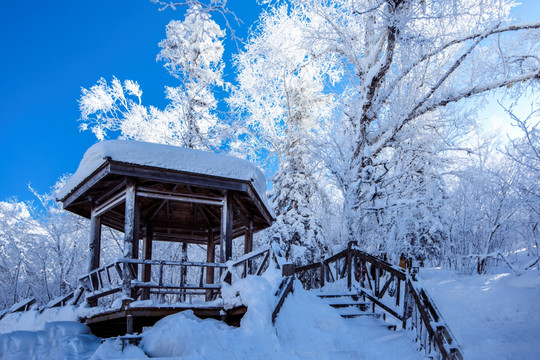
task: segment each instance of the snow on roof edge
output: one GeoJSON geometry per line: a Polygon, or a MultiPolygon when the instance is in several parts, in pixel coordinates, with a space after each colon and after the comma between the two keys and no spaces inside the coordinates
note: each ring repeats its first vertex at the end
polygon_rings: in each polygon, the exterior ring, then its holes
{"type": "Polygon", "coordinates": [[[149,166],[204,175],[215,176],[230,179],[250,182],[259,198],[268,210],[272,218],[276,218],[266,195],[266,180],[261,170],[254,164],[246,160],[222,154],[168,145],[128,140],[107,140],[92,145],[85,153],[75,173],[67,180],[65,184],[57,193],[57,198],[63,200],[69,195],[109,159],[115,161],[145,166],[149,166]]]}

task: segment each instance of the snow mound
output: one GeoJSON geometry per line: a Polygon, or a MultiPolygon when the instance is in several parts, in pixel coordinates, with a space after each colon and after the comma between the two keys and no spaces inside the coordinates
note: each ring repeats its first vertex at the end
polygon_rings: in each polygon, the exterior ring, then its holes
{"type": "Polygon", "coordinates": [[[90,359],[100,344],[100,339],[90,333],[90,329],[86,325],[75,322],[62,321],[46,323],[45,330],[34,331],[24,331],[20,330],[0,335],[0,360],[13,360],[17,359],[26,360],[55,360],[90,359]]]}

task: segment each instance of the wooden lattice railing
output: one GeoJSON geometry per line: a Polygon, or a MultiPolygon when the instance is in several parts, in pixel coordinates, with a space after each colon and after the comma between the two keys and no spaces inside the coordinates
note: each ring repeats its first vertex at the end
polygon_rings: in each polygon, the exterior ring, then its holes
{"type": "Polygon", "coordinates": [[[383,260],[377,258],[356,248],[352,242],[345,250],[328,258],[321,262],[299,267],[295,270],[296,277],[300,280],[306,289],[316,289],[324,287],[326,283],[342,281],[348,289],[358,291],[359,295],[370,300],[373,304],[372,312],[378,307],[401,322],[403,327],[415,331],[420,350],[424,350],[428,354],[440,354],[443,359],[463,359],[462,353],[458,346],[456,341],[435,305],[426,292],[413,278],[410,273],[383,260]]]}
{"type": "Polygon", "coordinates": [[[165,294],[175,296],[177,300],[183,301],[187,295],[198,296],[203,296],[208,300],[214,299],[219,293],[223,282],[229,283],[245,277],[250,274],[260,275],[268,266],[271,256],[270,246],[247,254],[238,259],[224,263],[216,263],[185,261],[151,260],[135,259],[121,259],[94,270],[80,277],[79,281],[86,292],[86,300],[93,303],[98,299],[120,292],[128,292],[128,297],[134,300],[145,300],[156,294],[163,303],[165,294]],[[126,270],[130,274],[125,274],[126,270]]]}

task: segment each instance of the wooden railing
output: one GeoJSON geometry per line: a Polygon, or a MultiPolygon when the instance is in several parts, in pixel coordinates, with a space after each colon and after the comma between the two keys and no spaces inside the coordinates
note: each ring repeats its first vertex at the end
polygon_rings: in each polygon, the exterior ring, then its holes
{"type": "Polygon", "coordinates": [[[443,359],[462,359],[463,357],[455,339],[442,318],[439,312],[425,290],[417,282],[413,281],[413,277],[403,269],[375,257],[356,248],[352,241],[345,250],[326,259],[321,262],[298,267],[295,271],[296,276],[302,283],[305,289],[318,289],[324,287],[326,283],[341,282],[351,291],[358,291],[359,295],[370,300],[373,304],[372,312],[378,307],[401,322],[403,327],[416,332],[416,340],[420,345],[420,350],[424,350],[428,354],[439,353],[443,359]]]}
{"type": "Polygon", "coordinates": [[[143,300],[149,299],[153,295],[157,295],[161,302],[165,302],[164,296],[169,295],[169,303],[173,299],[177,301],[185,301],[187,296],[203,296],[208,300],[214,299],[219,293],[223,282],[230,283],[251,274],[259,275],[268,267],[271,256],[270,246],[259,250],[248,253],[236,260],[225,263],[216,263],[185,261],[151,260],[133,259],[121,259],[94,270],[79,278],[79,282],[86,292],[86,300],[90,303],[94,303],[99,299],[120,292],[129,292],[127,298],[143,300]],[[126,270],[130,274],[123,274],[126,270]]]}
{"type": "Polygon", "coordinates": [[[420,345],[420,349],[425,351],[427,354],[436,353],[440,353],[442,359],[455,359],[462,360],[463,356],[461,351],[458,346],[454,336],[451,332],[434,303],[425,290],[417,283],[408,279],[408,287],[412,296],[413,303],[410,315],[410,328],[416,332],[416,340],[420,345]]]}

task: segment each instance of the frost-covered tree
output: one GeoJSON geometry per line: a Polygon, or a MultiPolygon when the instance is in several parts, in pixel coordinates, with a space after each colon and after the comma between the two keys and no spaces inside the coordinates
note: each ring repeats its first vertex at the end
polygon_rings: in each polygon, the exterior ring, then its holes
{"type": "MultiPolygon", "coordinates": [[[[31,202],[21,202],[14,199],[0,203],[0,310],[28,297],[34,297],[41,306],[54,298],[68,293],[77,287],[79,277],[87,271],[89,222],[80,216],[64,211],[59,203],[55,202],[55,194],[63,184],[63,178],[46,194],[40,194],[31,189],[38,201],[38,205],[31,202]]],[[[106,263],[118,258],[122,246],[116,241],[116,235],[111,229],[104,227],[102,237],[101,263],[106,263]]]]}
{"type": "Polygon", "coordinates": [[[517,169],[517,178],[514,184],[514,188],[520,198],[521,211],[519,218],[520,227],[519,232],[522,238],[526,239],[526,247],[528,255],[533,257],[538,264],[540,237],[540,103],[538,97],[531,105],[531,111],[523,116],[519,116],[511,107],[505,109],[512,120],[514,125],[520,130],[520,137],[511,140],[509,145],[506,150],[505,153],[517,169]]]}
{"type": "Polygon", "coordinates": [[[97,84],[88,89],[83,88],[79,104],[81,115],[81,130],[91,129],[99,140],[103,140],[109,133],[119,132],[122,138],[161,143],[193,148],[206,149],[219,146],[220,140],[214,136],[219,130],[220,124],[216,114],[217,102],[213,92],[214,88],[223,86],[223,45],[221,39],[225,34],[211,18],[209,14],[196,5],[187,10],[184,21],[171,21],[167,26],[166,32],[167,38],[160,43],[161,51],[157,58],[165,62],[165,68],[180,81],[179,87],[166,87],[166,96],[170,103],[164,110],[142,104],[142,91],[136,81],[127,80],[123,83],[114,77],[110,85],[104,79],[100,79],[97,84]]]}
{"type": "Polygon", "coordinates": [[[332,98],[324,93],[324,82],[332,77],[337,78],[338,74],[331,73],[333,67],[328,63],[321,63],[306,50],[299,47],[298,43],[301,39],[300,19],[288,13],[287,8],[281,8],[262,19],[260,27],[247,43],[246,48],[236,59],[238,68],[237,87],[229,99],[229,104],[240,117],[236,131],[237,140],[232,144],[232,149],[266,165],[267,169],[275,172],[272,178],[272,199],[278,219],[270,231],[273,238],[278,238],[285,253],[291,260],[300,263],[317,261],[328,252],[324,230],[317,212],[323,205],[318,178],[320,163],[309,150],[323,114],[329,114],[332,106],[332,98]]]}
{"type": "MultiPolygon", "coordinates": [[[[0,250],[2,254],[0,267],[1,289],[0,307],[5,307],[30,296],[35,297],[39,303],[43,304],[74,289],[78,282],[78,278],[86,262],[87,244],[85,233],[88,226],[82,218],[62,211],[54,202],[47,198],[46,208],[40,214],[32,204],[14,201],[0,202],[0,250]]],[[[45,196],[40,199],[45,200],[45,196]]]]}
{"type": "MultiPolygon", "coordinates": [[[[511,87],[517,92],[522,85],[537,81],[540,75],[538,31],[540,24],[510,24],[509,11],[514,4],[513,0],[452,0],[432,2],[421,0],[292,0],[281,6],[298,22],[290,33],[297,39],[291,52],[304,55],[295,60],[298,67],[308,59],[318,59],[313,62],[342,75],[338,82],[325,81],[323,93],[333,95],[336,107],[324,117],[328,131],[317,135],[328,168],[342,193],[343,205],[343,242],[353,238],[368,247],[364,234],[378,224],[377,214],[383,211],[388,213],[395,204],[388,192],[377,192],[381,184],[404,197],[400,201],[414,202],[418,197],[414,190],[420,174],[412,176],[416,168],[400,162],[421,159],[426,164],[422,197],[440,203],[437,169],[430,169],[430,154],[439,154],[447,146],[446,131],[441,131],[447,124],[441,113],[446,107],[457,111],[466,98],[470,107],[476,99],[494,89],[511,87]],[[427,147],[421,136],[412,136],[430,128],[424,136],[438,136],[442,140],[427,147]],[[408,169],[407,174],[399,175],[403,169],[408,169]]],[[[422,201],[415,204],[424,207],[421,213],[428,214],[431,202],[422,201]]],[[[437,224],[435,220],[413,236],[430,231],[437,224]]],[[[264,15],[263,21],[281,16],[278,10],[264,15]]],[[[273,56],[276,64],[288,58],[278,51],[273,56]]],[[[269,110],[274,101],[266,101],[269,110]]],[[[258,36],[265,37],[264,31],[258,36]]]]}
{"type": "Polygon", "coordinates": [[[191,148],[210,148],[213,133],[219,133],[219,122],[216,113],[217,101],[213,93],[214,87],[220,87],[224,85],[222,77],[224,65],[222,59],[224,48],[221,40],[226,33],[211,19],[209,14],[201,11],[201,7],[195,6],[188,9],[184,21],[171,21],[166,28],[167,38],[159,44],[162,49],[158,56],[159,60],[165,61],[165,68],[180,81],[180,86],[173,88],[167,88],[167,97],[171,100],[170,111],[177,114],[183,125],[183,131],[180,135],[185,146],[191,148]]]}

